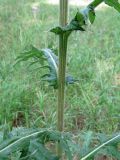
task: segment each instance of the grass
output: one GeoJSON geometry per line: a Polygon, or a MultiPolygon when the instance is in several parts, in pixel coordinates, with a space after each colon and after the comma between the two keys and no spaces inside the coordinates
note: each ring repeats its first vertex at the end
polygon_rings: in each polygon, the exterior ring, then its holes
{"type": "MultiPolygon", "coordinates": [[[[56,51],[58,44],[57,37],[51,33],[48,32],[50,28],[58,24],[58,6],[49,5],[45,2],[40,1],[38,3],[34,3],[38,1],[29,0],[29,2],[22,0],[18,2],[17,0],[0,0],[0,52],[0,113],[0,123],[3,124],[7,123],[11,126],[22,125],[29,127],[55,127],[56,123],[56,105],[57,91],[56,91],[49,87],[40,80],[41,70],[35,68],[38,66],[33,67],[29,67],[29,63],[22,63],[15,66],[15,59],[24,49],[29,47],[32,44],[40,48],[50,47],[56,51]],[[33,13],[32,7],[39,4],[37,13],[33,13]]],[[[97,17],[94,26],[90,26],[86,33],[73,33],[69,40],[68,53],[68,69],[71,74],[79,80],[79,83],[67,87],[66,89],[67,97],[66,95],[65,118],[65,130],[70,130],[74,132],[82,130],[93,130],[99,132],[113,133],[120,130],[120,54],[120,47],[119,38],[120,32],[119,28],[120,24],[120,17],[118,13],[110,8],[97,11],[97,17]]],[[[70,18],[76,14],[77,7],[70,7],[70,18]]]]}

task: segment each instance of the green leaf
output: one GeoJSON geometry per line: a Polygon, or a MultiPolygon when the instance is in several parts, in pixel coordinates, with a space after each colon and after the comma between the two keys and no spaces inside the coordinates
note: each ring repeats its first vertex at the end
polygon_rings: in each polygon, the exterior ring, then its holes
{"type": "Polygon", "coordinates": [[[32,159],[40,160],[38,159],[45,160],[56,160],[60,159],[54,154],[50,147],[46,147],[46,144],[59,142],[68,160],[72,160],[73,158],[73,154],[78,155],[81,160],[85,160],[87,159],[89,160],[94,159],[95,156],[100,154],[104,155],[111,156],[119,160],[120,154],[118,147],[118,145],[120,142],[120,134],[115,134],[115,136],[111,138],[108,139],[108,135],[107,137],[106,134],[104,138],[104,134],[97,136],[99,134],[94,134],[90,131],[83,134],[81,132],[80,137],[80,141],[81,145],[79,148],[79,144],[76,144],[71,135],[67,133],[61,133],[59,132],[46,129],[37,130],[33,129],[17,128],[19,129],[14,129],[9,133],[10,137],[0,144],[0,160],[4,159],[8,160],[8,159],[12,160],[13,157],[18,157],[18,160],[19,160],[19,155],[21,160],[27,160],[25,159],[34,160],[32,159]],[[98,142],[98,146],[94,148],[93,144],[97,145],[98,142]]]}
{"type": "Polygon", "coordinates": [[[50,30],[52,32],[59,35],[62,34],[66,34],[68,36],[74,31],[84,31],[86,30],[82,27],[85,25],[85,18],[83,13],[81,12],[77,12],[77,13],[74,18],[73,18],[69,24],[64,27],[60,27],[60,26],[54,28],[50,30]]]}
{"type": "MultiPolygon", "coordinates": [[[[110,145],[111,146],[113,147],[114,146],[115,148],[114,143],[115,142],[117,142],[117,144],[120,143],[120,134],[117,135],[107,140],[103,143],[99,145],[99,146],[95,148],[83,157],[81,160],[85,160],[92,157],[96,154],[102,152],[102,149],[103,151],[105,147],[106,151],[110,145]]],[[[116,153],[118,153],[118,149],[116,147],[115,151],[116,149],[116,153]]],[[[107,155],[111,153],[111,150],[110,153],[108,152],[107,151],[107,155]]]]}
{"type": "Polygon", "coordinates": [[[49,73],[42,76],[43,79],[44,77],[43,81],[48,81],[50,85],[50,86],[54,86],[55,89],[57,85],[58,69],[58,57],[51,51],[53,50],[48,49],[44,49],[40,50],[33,46],[30,47],[32,48],[28,51],[23,52],[20,56],[17,57],[17,63],[21,62],[22,61],[26,61],[30,59],[34,59],[34,62],[31,63],[31,65],[38,63],[41,65],[41,69],[42,67],[45,68],[44,66],[45,61],[47,64],[48,62],[47,69],[48,67],[49,73]],[[54,78],[54,82],[53,80],[54,78]]]}
{"type": "Polygon", "coordinates": [[[76,19],[79,23],[80,26],[82,26],[86,24],[85,22],[85,18],[84,14],[78,11],[75,18],[76,18],[76,19]]]}
{"type": "Polygon", "coordinates": [[[39,61],[42,65],[45,59],[44,54],[39,50],[35,47],[33,46],[30,47],[32,48],[28,51],[24,51],[26,52],[21,53],[21,55],[16,58],[16,64],[20,62],[30,60],[28,59],[33,58],[38,62],[39,61]]]}
{"type": "Polygon", "coordinates": [[[64,26],[66,27],[61,27],[59,26],[52,29],[50,31],[58,35],[62,34],[71,35],[69,34],[73,31],[85,31],[85,29],[81,27],[81,26],[77,21],[73,20],[72,20],[69,25],[64,26]]]}
{"type": "Polygon", "coordinates": [[[84,31],[86,30],[82,27],[81,23],[83,23],[77,20],[75,19],[77,18],[73,19],[70,23],[71,24],[67,26],[68,29],[72,31],[84,31]]]}
{"type": "MultiPolygon", "coordinates": [[[[89,5],[84,9],[80,11],[77,12],[75,16],[71,21],[69,24],[64,27],[58,26],[54,28],[53,27],[50,31],[58,35],[62,34],[66,34],[68,36],[74,31],[85,31],[84,26],[85,25],[87,24],[88,18],[90,22],[92,25],[95,19],[95,13],[94,8],[101,3],[103,2],[101,1],[94,0],[92,4],[91,2],[91,5],[89,5]]],[[[120,5],[118,1],[119,0],[104,0],[106,4],[107,4],[112,7],[113,7],[118,11],[120,12],[120,5]]]]}
{"type": "Polygon", "coordinates": [[[68,36],[74,31],[85,31],[85,29],[83,28],[87,23],[89,17],[90,22],[93,23],[95,19],[95,13],[93,8],[89,7],[86,8],[82,10],[77,12],[75,16],[71,21],[69,24],[64,27],[60,27],[60,26],[54,28],[50,30],[52,32],[59,35],[62,34],[66,34],[68,36]]]}
{"type": "Polygon", "coordinates": [[[95,19],[95,12],[93,7],[89,6],[87,7],[85,9],[81,10],[81,14],[82,12],[84,19],[86,25],[88,20],[89,20],[92,25],[95,19]]]}
{"type": "Polygon", "coordinates": [[[74,79],[71,75],[67,75],[66,78],[66,82],[67,86],[69,84],[75,84],[73,83],[78,82],[78,80],[74,79]]]}
{"type": "Polygon", "coordinates": [[[93,140],[94,137],[93,132],[89,131],[85,133],[84,133],[81,138],[83,139],[83,142],[82,147],[80,153],[81,156],[83,156],[87,154],[87,152],[88,154],[91,148],[91,144],[93,140]]]}
{"type": "Polygon", "coordinates": [[[90,10],[89,13],[89,19],[91,24],[93,24],[95,20],[95,12],[92,10],[90,10]]]}
{"type": "Polygon", "coordinates": [[[39,143],[38,139],[34,139],[30,141],[29,152],[29,156],[30,154],[29,158],[32,158],[38,160],[59,160],[59,157],[56,156],[47,149],[43,144],[39,143]]]}
{"type": "MultiPolygon", "coordinates": [[[[39,69],[43,68],[44,69],[48,69],[49,71],[49,72],[41,76],[42,81],[46,81],[50,84],[49,85],[54,87],[54,89],[57,89],[58,87],[58,56],[55,55],[51,49],[45,48],[47,49],[42,49],[40,50],[36,48],[33,46],[30,47],[32,48],[28,51],[26,51],[19,56],[17,58],[17,63],[21,62],[22,61],[26,61],[30,59],[31,59],[35,60],[30,64],[32,65],[37,63],[41,64],[40,65],[39,69]],[[44,65],[44,63],[47,63],[47,65],[44,65]]],[[[72,84],[77,81],[71,76],[67,76],[66,79],[66,84],[72,84]]]]}
{"type": "Polygon", "coordinates": [[[100,155],[105,155],[110,157],[115,158],[118,160],[120,160],[120,153],[116,147],[111,145],[112,146],[107,146],[99,151],[97,154],[100,155]]]}
{"type": "Polygon", "coordinates": [[[62,27],[58,27],[60,26],[53,28],[49,31],[59,35],[65,33],[64,28],[62,27]]]}
{"type": "Polygon", "coordinates": [[[59,132],[55,131],[51,131],[47,129],[41,130],[35,130],[29,129],[27,130],[22,128],[17,130],[19,130],[19,133],[14,130],[10,133],[11,137],[10,139],[9,137],[9,142],[8,144],[8,140],[5,140],[3,146],[3,142],[0,146],[0,159],[4,158],[5,159],[6,159],[17,152],[21,152],[22,153],[20,159],[30,159],[53,160],[58,160],[59,158],[51,151],[48,150],[51,148],[46,148],[45,144],[49,142],[55,143],[58,142],[61,144],[63,150],[66,154],[67,155],[69,160],[72,160],[72,156],[70,152],[68,143],[66,142],[70,139],[69,138],[66,134],[62,134],[59,132]]]}
{"type": "Polygon", "coordinates": [[[104,0],[105,3],[110,6],[115,8],[119,13],[120,11],[120,4],[118,0],[104,0]]]}

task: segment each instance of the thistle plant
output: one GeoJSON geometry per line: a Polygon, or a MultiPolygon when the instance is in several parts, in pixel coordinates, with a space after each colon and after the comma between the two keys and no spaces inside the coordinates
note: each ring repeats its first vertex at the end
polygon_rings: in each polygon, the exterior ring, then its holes
{"type": "Polygon", "coordinates": [[[0,159],[3,160],[14,160],[12,159],[19,160],[60,160],[60,156],[56,155],[54,150],[47,146],[51,145],[54,146],[56,142],[59,142],[59,145],[62,149],[65,154],[65,159],[72,160],[76,155],[78,159],[83,160],[92,160],[96,157],[102,154],[107,155],[112,158],[114,157],[118,160],[120,159],[120,153],[118,147],[118,145],[120,141],[120,134],[113,135],[112,137],[108,136],[104,134],[96,134],[90,131],[86,133],[83,133],[79,136],[82,142],[82,145],[76,144],[74,136],[69,133],[63,133],[49,129],[27,129],[20,127],[21,128],[17,128],[13,129],[10,133],[2,133],[0,130],[0,159]],[[92,147],[93,142],[97,144],[97,147],[92,147]]]}
{"type": "MultiPolygon", "coordinates": [[[[67,45],[69,37],[70,36],[72,32],[77,31],[84,32],[86,31],[86,27],[89,23],[93,24],[95,20],[96,17],[95,10],[101,3],[105,3],[109,6],[114,7],[119,13],[120,11],[120,5],[118,1],[119,0],[95,0],[82,10],[78,11],[77,12],[74,18],[69,22],[68,21],[68,8],[69,10],[68,0],[60,0],[59,11],[59,26],[56,27],[51,29],[50,32],[51,32],[59,36],[59,52],[58,57],[52,50],[48,49],[37,49],[36,47],[32,46],[29,51],[24,52],[24,54],[22,54],[17,58],[19,62],[21,61],[25,61],[31,58],[34,58],[34,63],[39,63],[41,64],[41,68],[48,68],[49,72],[41,77],[43,81],[48,81],[50,86],[54,86],[54,89],[58,89],[58,93],[57,122],[57,130],[61,132],[64,130],[64,113],[65,93],[65,85],[68,84],[72,84],[76,82],[76,80],[71,76],[66,74],[66,67],[67,45]]],[[[60,146],[58,142],[58,147],[57,151],[59,156],[62,156],[62,151],[60,146]]]]}

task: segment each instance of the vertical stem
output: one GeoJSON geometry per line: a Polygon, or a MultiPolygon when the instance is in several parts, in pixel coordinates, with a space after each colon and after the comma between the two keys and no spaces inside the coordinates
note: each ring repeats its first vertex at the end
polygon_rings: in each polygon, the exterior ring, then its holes
{"type": "MultiPolygon", "coordinates": [[[[63,131],[64,123],[64,107],[65,91],[65,78],[66,64],[66,60],[67,44],[67,36],[65,34],[61,34],[59,37],[59,66],[58,68],[59,72],[58,81],[58,100],[57,117],[57,127],[58,131],[63,131]]],[[[60,26],[65,26],[67,24],[68,12],[68,0],[60,0],[60,13],[59,22],[60,26]]],[[[61,150],[59,143],[57,147],[57,152],[58,156],[62,156],[62,148],[61,150]]]]}

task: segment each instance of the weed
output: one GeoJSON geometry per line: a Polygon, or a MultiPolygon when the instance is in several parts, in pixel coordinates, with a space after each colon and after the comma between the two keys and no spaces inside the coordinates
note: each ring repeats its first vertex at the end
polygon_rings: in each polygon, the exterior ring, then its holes
{"type": "MultiPolygon", "coordinates": [[[[27,127],[31,126],[48,127],[52,126],[55,127],[56,121],[56,113],[55,109],[56,105],[54,102],[56,97],[56,91],[43,86],[40,78],[42,74],[39,72],[34,72],[36,67],[28,68],[28,65],[21,63],[14,71],[10,64],[14,64],[13,59],[17,56],[15,55],[31,43],[40,48],[48,47],[53,45],[54,50],[56,50],[57,43],[54,35],[51,35],[47,32],[42,31],[47,30],[58,22],[55,20],[58,14],[56,5],[55,7],[41,3],[40,9],[41,11],[36,13],[37,17],[34,17],[31,9],[32,1],[26,2],[22,1],[19,3],[16,1],[1,1],[1,23],[0,29],[2,29],[1,36],[1,59],[2,59],[0,67],[0,87],[1,95],[0,100],[1,104],[0,109],[1,113],[0,120],[1,124],[8,122],[12,123],[16,119],[19,112],[25,112],[24,116],[27,127]],[[40,101],[37,94],[38,90],[43,91],[40,96],[45,98],[44,103],[44,108],[39,107],[43,105],[42,100],[40,101]],[[50,41],[50,43],[46,42],[46,38],[50,41]],[[9,114],[13,111],[13,115],[9,114]],[[47,98],[44,97],[45,94],[47,98]]],[[[65,112],[65,129],[69,130],[73,128],[75,117],[79,117],[77,113],[80,112],[83,117],[85,117],[85,123],[83,127],[84,131],[90,129],[97,131],[110,133],[119,130],[119,100],[120,96],[119,87],[119,83],[114,81],[119,73],[119,30],[115,25],[119,25],[119,18],[117,14],[111,10],[106,10],[97,12],[98,20],[95,21],[95,26],[91,27],[89,31],[85,35],[77,33],[75,37],[71,36],[68,47],[69,57],[68,56],[70,74],[71,73],[80,80],[80,84],[75,84],[66,89],[68,96],[66,97],[65,112]],[[74,40],[76,44],[72,44],[74,40]],[[104,67],[100,68],[102,64],[104,67]],[[103,17],[107,17],[104,20],[103,17]],[[102,27],[100,26],[102,21],[102,27]]],[[[73,15],[76,10],[75,8],[71,8],[73,15]]]]}

